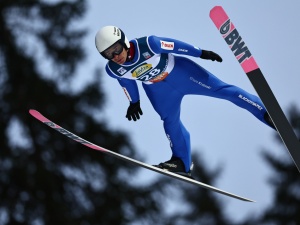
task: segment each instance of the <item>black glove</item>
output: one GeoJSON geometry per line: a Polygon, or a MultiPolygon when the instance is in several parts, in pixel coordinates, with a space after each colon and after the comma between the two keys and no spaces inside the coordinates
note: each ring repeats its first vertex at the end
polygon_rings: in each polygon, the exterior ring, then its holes
{"type": "Polygon", "coordinates": [[[217,60],[215,61],[221,62],[223,61],[221,57],[217,54],[211,51],[202,50],[202,54],[201,54],[200,58],[214,61],[217,60]]]}
{"type": "Polygon", "coordinates": [[[133,119],[135,122],[138,119],[140,119],[140,115],[143,115],[143,113],[140,106],[140,101],[139,101],[135,103],[130,103],[130,104],[127,110],[126,118],[130,121],[133,119]]]}

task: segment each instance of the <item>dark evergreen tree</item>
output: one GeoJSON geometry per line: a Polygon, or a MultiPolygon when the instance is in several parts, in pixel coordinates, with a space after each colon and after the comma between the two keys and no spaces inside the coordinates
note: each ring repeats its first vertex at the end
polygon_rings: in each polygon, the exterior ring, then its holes
{"type": "MultiPolygon", "coordinates": [[[[264,224],[289,225],[295,225],[300,224],[300,217],[299,213],[300,209],[300,176],[298,171],[288,154],[286,154],[286,157],[276,158],[269,153],[265,153],[264,157],[268,163],[274,170],[274,174],[271,178],[269,182],[274,188],[274,201],[271,205],[265,212],[261,219],[261,223],[264,224]]],[[[300,112],[294,105],[289,112],[290,118],[291,123],[294,128],[296,133],[299,138],[300,130],[300,112]]]]}
{"type": "MultiPolygon", "coordinates": [[[[272,168],[273,172],[268,182],[272,186],[274,194],[273,201],[262,213],[256,217],[249,218],[244,224],[245,225],[296,225],[300,224],[300,176],[298,171],[294,163],[287,152],[285,148],[282,144],[283,151],[281,157],[277,157],[273,155],[269,152],[264,151],[263,156],[267,164],[272,168]]],[[[298,138],[299,137],[300,131],[300,112],[296,106],[292,106],[289,111],[289,115],[291,123],[298,138]]],[[[277,133],[276,138],[279,143],[282,143],[277,133]]]]}
{"type": "MultiPolygon", "coordinates": [[[[87,148],[50,129],[37,121],[27,113],[30,108],[36,109],[65,128],[97,144],[133,158],[140,159],[134,150],[127,136],[121,132],[111,131],[104,119],[95,119],[95,114],[100,114],[104,106],[104,95],[101,91],[101,75],[98,70],[93,77],[93,82],[83,87],[81,91],[73,91],[70,84],[74,81],[77,68],[84,60],[85,54],[82,43],[86,30],[79,29],[76,24],[83,16],[86,11],[86,0],[60,1],[24,0],[0,0],[0,151],[0,225],[19,224],[40,225],[136,224],[197,224],[207,218],[215,224],[227,224],[218,202],[212,193],[169,178],[162,178],[148,185],[138,186],[131,182],[131,177],[135,176],[137,169],[129,164],[87,148]],[[166,214],[166,199],[177,197],[170,194],[171,187],[178,187],[177,192],[187,193],[183,201],[192,210],[177,216],[166,214]]],[[[202,162],[196,162],[196,171],[203,171],[199,175],[203,181],[212,184],[216,174],[205,171],[202,162]]]]}
{"type": "Polygon", "coordinates": [[[84,15],[86,5],[84,0],[64,1],[54,3],[50,1],[26,0],[1,0],[0,5],[0,119],[0,174],[0,224],[67,224],[129,224],[134,221],[145,220],[154,225],[160,214],[159,203],[155,198],[152,187],[137,187],[130,183],[130,178],[137,172],[135,168],[80,145],[51,130],[28,115],[29,108],[37,109],[63,126],[88,139],[101,145],[131,157],[138,158],[128,140],[127,136],[120,132],[110,132],[105,121],[95,120],[91,113],[101,113],[104,98],[100,84],[100,73],[95,76],[93,83],[87,86],[80,93],[73,92],[69,84],[73,81],[77,66],[83,61],[85,54],[82,43],[85,31],[77,28],[73,25],[84,15]]]}

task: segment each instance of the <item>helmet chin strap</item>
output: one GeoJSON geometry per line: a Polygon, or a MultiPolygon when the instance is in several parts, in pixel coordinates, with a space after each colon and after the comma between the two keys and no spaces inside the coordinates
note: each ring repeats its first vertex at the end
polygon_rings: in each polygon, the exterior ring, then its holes
{"type": "Polygon", "coordinates": [[[126,62],[129,62],[133,60],[135,53],[135,51],[134,44],[130,42],[130,47],[131,48],[127,49],[127,57],[126,62]]]}

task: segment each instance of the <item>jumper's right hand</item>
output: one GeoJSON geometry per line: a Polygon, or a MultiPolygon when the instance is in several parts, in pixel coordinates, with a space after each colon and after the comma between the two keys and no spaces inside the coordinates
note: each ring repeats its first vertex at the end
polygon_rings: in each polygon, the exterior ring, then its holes
{"type": "Polygon", "coordinates": [[[140,106],[140,101],[139,101],[135,103],[130,103],[130,104],[127,110],[126,118],[130,121],[133,119],[135,121],[139,119],[140,119],[140,115],[143,115],[143,113],[140,106]]]}

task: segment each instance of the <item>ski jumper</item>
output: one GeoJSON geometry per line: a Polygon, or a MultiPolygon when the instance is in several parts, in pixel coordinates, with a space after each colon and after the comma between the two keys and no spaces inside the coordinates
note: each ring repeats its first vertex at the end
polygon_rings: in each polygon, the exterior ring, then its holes
{"type": "Polygon", "coordinates": [[[106,66],[106,72],[112,77],[117,79],[124,90],[130,102],[134,103],[139,101],[139,94],[136,80],[143,82],[143,87],[152,105],[163,121],[163,124],[167,137],[170,141],[170,145],[172,152],[172,157],[176,157],[181,159],[185,166],[186,172],[189,171],[191,163],[191,152],[190,137],[189,133],[180,120],[180,107],[183,97],[188,94],[208,96],[227,100],[249,111],[259,120],[268,125],[264,119],[264,115],[267,111],[259,98],[250,94],[238,87],[225,83],[193,61],[187,58],[177,55],[185,55],[189,56],[200,57],[202,53],[201,49],[181,41],[169,38],[153,36],[148,36],[129,41],[134,45],[135,53],[133,60],[120,65],[110,60],[106,66]]]}

